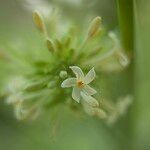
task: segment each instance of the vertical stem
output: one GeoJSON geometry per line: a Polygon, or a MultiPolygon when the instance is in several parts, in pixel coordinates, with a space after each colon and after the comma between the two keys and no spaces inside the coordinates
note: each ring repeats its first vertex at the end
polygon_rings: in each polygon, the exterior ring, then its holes
{"type": "Polygon", "coordinates": [[[148,97],[149,97],[150,82],[149,78],[150,74],[150,68],[149,70],[150,62],[150,50],[149,52],[150,46],[150,41],[149,43],[150,35],[150,21],[149,17],[150,11],[150,2],[149,0],[145,1],[139,0],[134,0],[134,4],[135,24],[135,46],[136,52],[135,57],[136,55],[135,70],[136,77],[135,80],[135,88],[136,86],[135,93],[136,105],[134,105],[134,140],[135,145],[134,146],[136,150],[140,150],[142,149],[144,150],[149,149],[150,141],[149,143],[150,136],[149,132],[150,122],[148,118],[150,112],[149,109],[150,102],[148,97]]]}
{"type": "Polygon", "coordinates": [[[134,44],[133,39],[133,0],[117,0],[118,13],[119,23],[121,36],[122,44],[126,51],[131,51],[129,52],[133,51],[133,42],[134,44]]]}
{"type": "MultiPolygon", "coordinates": [[[[118,13],[119,25],[120,32],[122,45],[125,50],[131,57],[132,58],[134,50],[134,23],[133,4],[133,0],[117,0],[118,13]]],[[[132,113],[134,113],[130,110],[121,128],[121,131],[125,138],[123,142],[122,140],[122,146],[121,144],[122,150],[124,146],[125,148],[123,149],[133,150],[133,136],[132,132],[133,128],[132,126],[133,124],[132,117],[132,113]]],[[[126,85],[123,85],[125,89],[128,89],[128,93],[133,94],[134,92],[134,61],[132,60],[130,65],[126,71],[126,76],[124,79],[126,85]]]]}

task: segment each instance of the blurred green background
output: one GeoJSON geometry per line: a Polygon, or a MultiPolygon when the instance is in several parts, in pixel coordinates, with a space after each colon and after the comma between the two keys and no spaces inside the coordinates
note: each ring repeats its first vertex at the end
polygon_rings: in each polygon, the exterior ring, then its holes
{"type": "MultiPolygon", "coordinates": [[[[150,22],[149,16],[150,12],[150,0],[134,0],[134,47],[134,62],[135,66],[134,71],[134,85],[128,85],[129,89],[134,86],[134,94],[135,96],[134,103],[128,115],[119,120],[113,127],[106,126],[101,120],[97,120],[90,117],[83,117],[79,114],[75,115],[67,110],[60,110],[60,114],[58,116],[58,120],[53,120],[50,116],[51,110],[33,122],[19,122],[14,118],[12,107],[6,105],[2,99],[0,102],[0,150],[27,150],[25,149],[34,150],[71,150],[99,150],[97,149],[106,150],[121,150],[125,149],[138,150],[150,150],[150,133],[149,129],[150,125],[150,121],[149,116],[150,112],[149,99],[148,95],[150,88],[150,78],[149,80],[150,72],[150,64],[149,60],[150,52],[149,53],[150,46],[149,37],[150,29],[149,30],[150,22]]],[[[35,29],[32,20],[31,12],[35,9],[44,6],[50,7],[53,5],[59,7],[63,16],[67,19],[71,20],[81,26],[86,18],[99,15],[103,18],[103,22],[107,29],[118,29],[119,27],[117,17],[117,8],[115,0],[53,0],[49,1],[41,0],[0,0],[0,49],[5,49],[5,43],[17,41],[18,45],[26,39],[33,44],[36,44],[36,40],[29,38],[36,35],[35,29]]]]}

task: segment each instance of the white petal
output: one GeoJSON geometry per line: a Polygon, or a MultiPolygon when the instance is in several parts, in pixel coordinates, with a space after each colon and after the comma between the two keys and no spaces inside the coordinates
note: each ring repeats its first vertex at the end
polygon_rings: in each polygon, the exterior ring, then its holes
{"type": "Polygon", "coordinates": [[[84,100],[91,106],[94,107],[98,107],[99,105],[98,101],[94,98],[92,96],[85,94],[87,93],[81,92],[81,95],[84,100]]]}
{"type": "Polygon", "coordinates": [[[79,103],[80,99],[80,89],[76,87],[74,87],[72,93],[72,98],[79,103]]]}
{"type": "Polygon", "coordinates": [[[84,78],[84,74],[80,68],[76,66],[70,66],[69,68],[73,71],[77,78],[78,79],[83,79],[84,78]]]}
{"type": "Polygon", "coordinates": [[[93,95],[97,93],[97,91],[89,86],[90,85],[85,85],[83,89],[83,92],[87,93],[89,95],[93,95]]]}
{"type": "Polygon", "coordinates": [[[96,75],[93,67],[87,74],[84,79],[85,84],[88,84],[93,81],[96,75]]]}
{"type": "Polygon", "coordinates": [[[69,78],[65,80],[64,80],[61,85],[62,88],[65,88],[74,86],[76,83],[76,78],[69,78]]]}
{"type": "Polygon", "coordinates": [[[92,107],[87,103],[83,101],[82,100],[82,104],[85,111],[88,115],[95,116],[101,119],[105,119],[107,116],[106,112],[105,111],[101,109],[96,107],[92,107]]]}

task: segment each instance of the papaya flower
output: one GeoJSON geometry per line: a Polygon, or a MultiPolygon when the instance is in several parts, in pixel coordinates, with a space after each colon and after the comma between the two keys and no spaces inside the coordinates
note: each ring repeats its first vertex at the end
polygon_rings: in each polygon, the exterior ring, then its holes
{"type": "Polygon", "coordinates": [[[66,88],[73,87],[72,96],[73,99],[79,103],[81,99],[82,98],[85,102],[94,107],[98,107],[99,105],[98,101],[94,98],[91,96],[93,95],[98,92],[87,84],[91,83],[93,81],[96,75],[93,67],[89,72],[88,72],[86,76],[84,76],[84,74],[82,70],[77,66],[70,66],[69,68],[72,70],[76,77],[68,78],[62,82],[61,86],[62,88],[66,88]]]}

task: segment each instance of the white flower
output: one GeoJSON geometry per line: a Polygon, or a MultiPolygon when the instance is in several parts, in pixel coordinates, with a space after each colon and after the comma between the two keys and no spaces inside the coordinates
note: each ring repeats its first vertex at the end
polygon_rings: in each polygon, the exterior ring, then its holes
{"type": "Polygon", "coordinates": [[[76,66],[70,66],[72,67],[68,67],[72,70],[76,77],[74,78],[69,78],[63,81],[61,85],[62,89],[63,88],[73,87],[72,96],[72,97],[75,101],[80,102],[81,97],[90,105],[94,107],[99,106],[99,104],[96,99],[92,97],[96,92],[96,90],[95,90],[88,85],[89,83],[93,81],[95,77],[95,72],[93,67],[89,72],[88,72],[86,76],[84,76],[84,74],[80,68],[76,66]]]}

